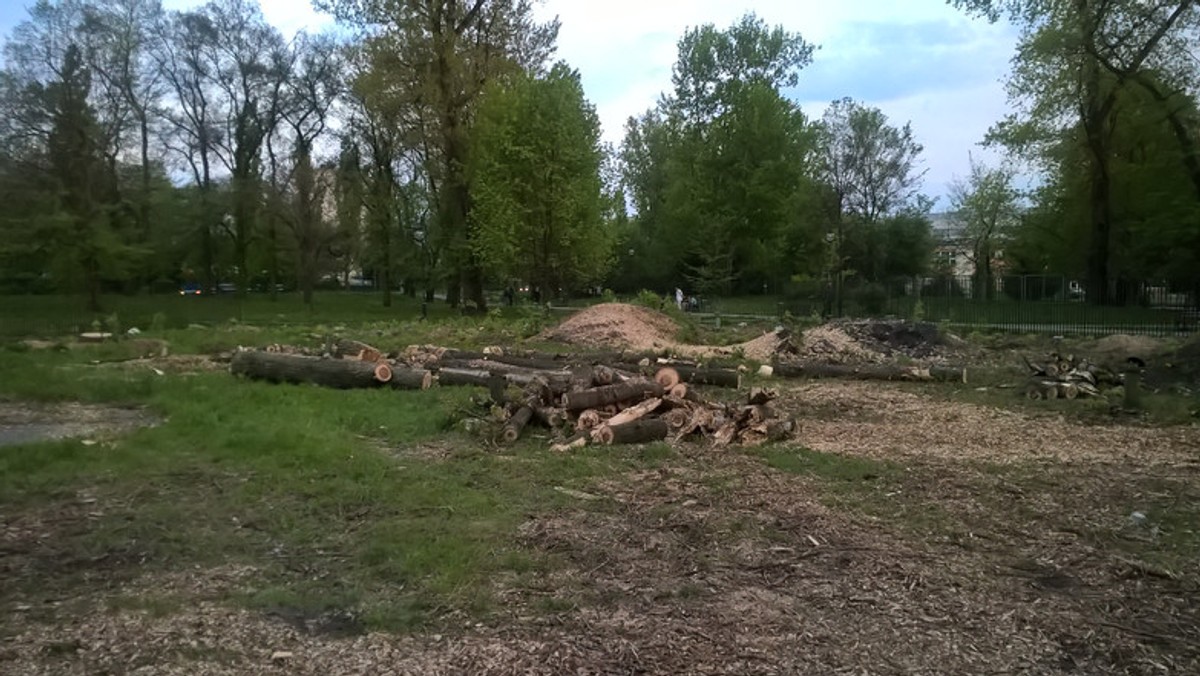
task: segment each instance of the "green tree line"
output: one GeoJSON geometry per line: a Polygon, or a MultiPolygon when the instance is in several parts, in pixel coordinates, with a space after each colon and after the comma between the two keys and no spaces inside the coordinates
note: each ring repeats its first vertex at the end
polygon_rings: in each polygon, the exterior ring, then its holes
{"type": "MultiPolygon", "coordinates": [[[[811,119],[790,97],[816,49],[799,34],[748,15],[727,27],[697,26],[681,36],[670,88],[652,108],[628,121],[620,147],[607,147],[578,72],[554,58],[559,24],[535,19],[532,0],[315,0],[341,24],[337,34],[284,36],[264,19],[256,0],[216,0],[189,10],[166,11],[157,0],[38,0],[4,43],[0,95],[0,291],[81,291],[96,308],[103,293],[166,290],[187,282],[209,289],[230,281],[239,291],[295,286],[310,303],[317,286],[369,279],[388,305],[396,292],[486,309],[485,290],[527,285],[545,299],[603,285],[621,291],[683,287],[700,295],[779,292],[933,274],[930,200],[923,195],[922,148],[909,124],[893,124],[880,109],[846,98],[811,119]]],[[[1198,26],[1194,2],[952,0],[967,12],[1015,21],[1024,31],[1008,84],[1015,113],[995,126],[986,140],[1010,153],[1004,167],[977,166],[951,189],[953,215],[961,223],[983,290],[1002,251],[1005,271],[1058,271],[1088,279],[1099,302],[1112,281],[1132,275],[1195,282],[1200,245],[1200,184],[1193,63],[1185,54],[1198,26]],[[1042,178],[1032,192],[1014,188],[1017,173],[1032,171],[1042,178]]]]}

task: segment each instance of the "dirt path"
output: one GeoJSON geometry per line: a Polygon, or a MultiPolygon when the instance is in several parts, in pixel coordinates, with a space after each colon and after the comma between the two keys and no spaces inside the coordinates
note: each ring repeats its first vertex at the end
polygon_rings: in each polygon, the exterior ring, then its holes
{"type": "Polygon", "coordinates": [[[199,674],[283,673],[512,674],[1060,673],[1117,674],[1200,673],[1200,566],[1183,531],[1192,526],[1167,520],[1167,508],[1200,510],[1200,483],[1194,429],[1048,427],[1048,437],[1033,441],[1021,432],[1045,422],[1027,415],[935,400],[898,388],[824,382],[790,391],[784,400],[803,420],[801,438],[809,447],[859,462],[827,472],[800,456],[795,473],[775,469],[757,455],[686,448],[660,468],[639,470],[586,487],[597,499],[530,517],[519,532],[520,543],[556,563],[536,580],[495,579],[499,609],[485,624],[452,613],[435,633],[401,636],[373,633],[338,639],[321,622],[237,609],[222,600],[254,577],[252,569],[228,568],[138,580],[81,601],[88,611],[66,613],[66,602],[17,610],[0,641],[0,671],[29,674],[117,672],[199,674]],[[186,599],[180,608],[160,616],[146,609],[107,610],[104,599],[143,595],[186,599]],[[1145,508],[1151,525],[1128,523],[1131,506],[1145,508]]]}

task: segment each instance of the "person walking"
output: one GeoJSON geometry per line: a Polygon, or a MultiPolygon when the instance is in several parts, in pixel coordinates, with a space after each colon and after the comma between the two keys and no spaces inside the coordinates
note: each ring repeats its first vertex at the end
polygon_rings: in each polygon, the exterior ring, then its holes
{"type": "Polygon", "coordinates": [[[677,307],[681,312],[683,309],[683,303],[684,297],[683,293],[681,289],[677,287],[675,290],[675,298],[677,307]]]}

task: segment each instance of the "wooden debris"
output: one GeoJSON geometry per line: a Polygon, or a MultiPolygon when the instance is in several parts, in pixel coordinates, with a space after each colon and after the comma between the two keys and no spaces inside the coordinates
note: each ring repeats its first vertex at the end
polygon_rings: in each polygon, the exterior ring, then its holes
{"type": "Polygon", "coordinates": [[[519,439],[525,427],[533,416],[533,409],[528,406],[524,406],[517,411],[507,422],[504,427],[503,434],[503,438],[506,443],[514,443],[519,439]]]}
{"type": "Polygon", "coordinates": [[[231,371],[234,375],[280,383],[312,383],[323,386],[342,389],[380,387],[392,379],[393,373],[388,364],[341,360],[254,351],[242,351],[233,356],[231,371]]]}

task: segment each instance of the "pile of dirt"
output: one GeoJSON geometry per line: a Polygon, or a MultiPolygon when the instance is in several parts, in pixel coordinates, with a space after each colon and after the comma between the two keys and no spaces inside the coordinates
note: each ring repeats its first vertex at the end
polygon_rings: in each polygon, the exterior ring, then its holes
{"type": "Polygon", "coordinates": [[[1115,334],[1098,339],[1092,346],[1086,346],[1085,352],[1102,358],[1107,357],[1122,360],[1134,357],[1147,361],[1153,356],[1162,352],[1164,347],[1162,341],[1152,337],[1121,334],[1115,334]]]}
{"type": "Polygon", "coordinates": [[[946,355],[948,351],[947,343],[934,324],[897,321],[863,320],[839,320],[805,331],[800,342],[801,346],[799,353],[802,358],[829,363],[881,363],[897,356],[923,360],[935,359],[946,355]]]}
{"type": "Polygon", "coordinates": [[[548,329],[538,336],[539,339],[598,348],[604,347],[640,350],[655,350],[675,345],[674,337],[680,328],[669,316],[643,307],[618,303],[606,303],[593,306],[576,313],[556,327],[548,329]]]}
{"type": "Polygon", "coordinates": [[[827,324],[810,329],[802,333],[800,356],[805,359],[829,363],[860,363],[864,362],[875,363],[882,361],[883,355],[864,346],[838,326],[827,324]]]}

